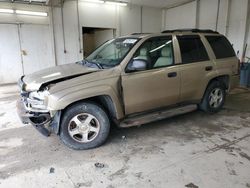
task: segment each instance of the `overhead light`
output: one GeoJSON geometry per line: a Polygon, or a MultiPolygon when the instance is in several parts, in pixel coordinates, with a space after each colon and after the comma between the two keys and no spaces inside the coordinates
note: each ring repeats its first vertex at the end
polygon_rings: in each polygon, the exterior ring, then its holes
{"type": "Polygon", "coordinates": [[[98,3],[103,4],[105,2],[102,0],[80,0],[82,1],[92,3],[98,3]]]}
{"type": "Polygon", "coordinates": [[[0,9],[0,13],[14,13],[14,10],[12,9],[0,9]]]}
{"type": "Polygon", "coordinates": [[[126,6],[127,6],[127,3],[123,2],[119,2],[109,1],[105,1],[105,4],[113,5],[126,6]]]}
{"type": "Polygon", "coordinates": [[[16,14],[28,15],[37,16],[44,16],[44,17],[48,16],[48,13],[46,12],[39,12],[29,11],[19,10],[14,11],[16,12],[16,14]]]}

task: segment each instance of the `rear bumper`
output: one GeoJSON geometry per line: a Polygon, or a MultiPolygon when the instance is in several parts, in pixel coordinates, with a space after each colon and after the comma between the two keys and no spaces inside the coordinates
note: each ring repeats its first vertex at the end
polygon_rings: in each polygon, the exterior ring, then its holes
{"type": "Polygon", "coordinates": [[[28,111],[25,107],[25,105],[21,98],[17,101],[16,107],[17,105],[17,112],[19,117],[22,122],[22,123],[26,124],[30,124],[34,126],[39,132],[45,136],[49,136],[51,132],[48,128],[45,127],[45,125],[50,123],[51,119],[52,120],[49,113],[41,113],[28,111]]]}

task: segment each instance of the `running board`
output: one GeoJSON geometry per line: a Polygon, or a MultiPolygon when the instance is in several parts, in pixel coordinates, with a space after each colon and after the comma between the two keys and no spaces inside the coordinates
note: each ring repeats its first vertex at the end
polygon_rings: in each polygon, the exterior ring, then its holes
{"type": "Polygon", "coordinates": [[[140,126],[140,125],[156,121],[171,117],[178,115],[185,114],[185,113],[193,111],[197,109],[197,105],[186,105],[188,106],[179,107],[166,110],[159,111],[141,115],[136,116],[128,118],[119,123],[119,127],[126,128],[124,127],[140,126]]]}

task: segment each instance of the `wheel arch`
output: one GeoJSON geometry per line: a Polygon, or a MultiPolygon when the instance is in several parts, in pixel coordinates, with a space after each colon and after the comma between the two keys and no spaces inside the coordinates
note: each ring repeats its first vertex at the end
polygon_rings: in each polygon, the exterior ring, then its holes
{"type": "Polygon", "coordinates": [[[212,79],[211,78],[207,84],[202,96],[202,100],[204,96],[208,87],[212,82],[217,81],[222,83],[226,91],[227,90],[229,89],[229,86],[230,76],[228,75],[221,75],[214,77],[212,79]]]}
{"type": "Polygon", "coordinates": [[[223,84],[223,85],[226,90],[229,89],[229,85],[230,77],[229,75],[222,75],[215,77],[210,80],[207,85],[207,88],[211,82],[216,81],[217,81],[223,84]]]}
{"type": "Polygon", "coordinates": [[[103,108],[111,119],[118,119],[117,110],[117,108],[112,98],[108,95],[97,95],[99,96],[95,96],[82,99],[75,101],[67,105],[62,111],[62,113],[64,112],[71,107],[79,103],[84,102],[90,102],[95,103],[103,108]]]}
{"type": "Polygon", "coordinates": [[[106,95],[98,95],[100,96],[95,96],[75,101],[67,105],[64,109],[57,111],[57,112],[52,122],[51,121],[51,126],[55,134],[59,134],[60,130],[60,123],[62,120],[64,113],[70,108],[75,105],[79,103],[86,102],[94,103],[98,105],[103,108],[103,109],[107,114],[111,121],[112,121],[115,123],[117,123],[118,116],[117,108],[113,100],[110,96],[106,95]]]}

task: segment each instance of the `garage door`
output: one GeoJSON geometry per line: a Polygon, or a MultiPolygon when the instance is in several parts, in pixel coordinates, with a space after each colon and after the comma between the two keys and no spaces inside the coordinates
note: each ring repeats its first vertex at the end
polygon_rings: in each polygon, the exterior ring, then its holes
{"type": "Polygon", "coordinates": [[[0,84],[7,83],[12,83],[17,82],[18,78],[23,74],[22,68],[22,64],[20,51],[20,47],[18,33],[18,25],[10,24],[0,24],[0,84]]]}
{"type": "Polygon", "coordinates": [[[42,69],[52,66],[56,65],[55,64],[53,56],[53,50],[51,37],[50,33],[51,33],[48,25],[36,25],[22,24],[20,26],[21,40],[21,44],[23,60],[24,72],[25,74],[29,74],[42,69]]]}

